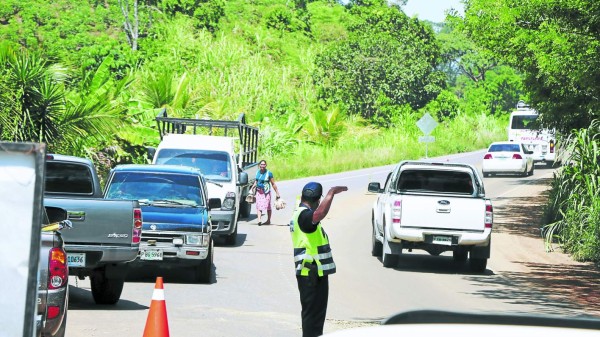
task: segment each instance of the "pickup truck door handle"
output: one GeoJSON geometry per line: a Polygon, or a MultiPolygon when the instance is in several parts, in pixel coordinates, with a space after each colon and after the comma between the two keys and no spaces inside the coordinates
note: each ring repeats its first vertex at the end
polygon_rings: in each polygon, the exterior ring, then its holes
{"type": "Polygon", "coordinates": [[[437,207],[436,211],[439,213],[449,213],[451,212],[451,208],[449,206],[447,207],[437,207]]]}
{"type": "Polygon", "coordinates": [[[85,219],[85,212],[83,211],[68,211],[68,220],[75,221],[84,221],[85,219]]]}

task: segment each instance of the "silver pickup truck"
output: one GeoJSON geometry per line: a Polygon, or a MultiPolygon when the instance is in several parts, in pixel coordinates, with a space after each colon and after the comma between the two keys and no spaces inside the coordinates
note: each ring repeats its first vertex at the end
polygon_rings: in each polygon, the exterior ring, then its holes
{"type": "Polygon", "coordinates": [[[36,326],[37,332],[37,336],[48,337],[64,337],[66,328],[68,300],[68,269],[66,261],[67,254],[64,249],[64,243],[60,233],[64,225],[72,225],[68,222],[66,210],[53,207],[45,207],[43,217],[43,225],[41,234],[38,285],[36,326]]]}
{"type": "Polygon", "coordinates": [[[62,232],[70,275],[75,275],[81,279],[90,276],[92,294],[96,304],[116,304],[120,298],[128,268],[127,263],[134,260],[138,254],[141,239],[142,213],[137,200],[108,200],[103,198],[103,194],[94,165],[89,159],[55,154],[50,154],[46,157],[44,205],[62,208],[68,211],[68,218],[73,224],[73,229],[62,232]]]}
{"type": "Polygon", "coordinates": [[[469,267],[475,272],[485,272],[490,253],[493,212],[491,201],[485,197],[483,182],[478,172],[472,165],[413,161],[402,161],[389,174],[383,187],[377,182],[369,182],[368,191],[379,194],[373,205],[372,214],[372,256],[381,256],[384,267],[395,267],[403,250],[422,249],[435,256],[447,251],[451,251],[456,262],[463,263],[469,258],[469,267]]]}

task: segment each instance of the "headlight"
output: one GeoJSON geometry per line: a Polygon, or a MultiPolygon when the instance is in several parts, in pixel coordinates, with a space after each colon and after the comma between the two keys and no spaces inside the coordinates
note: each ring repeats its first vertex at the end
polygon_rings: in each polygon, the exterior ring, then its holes
{"type": "Polygon", "coordinates": [[[189,245],[193,245],[208,246],[210,238],[210,234],[203,234],[199,235],[186,235],[186,243],[189,245]]]}
{"type": "Polygon", "coordinates": [[[201,235],[186,235],[186,243],[190,245],[200,245],[201,243],[201,235]]]}
{"type": "Polygon", "coordinates": [[[173,240],[173,244],[176,246],[180,246],[183,245],[183,239],[181,238],[174,238],[173,240]]]}
{"type": "Polygon", "coordinates": [[[236,196],[234,192],[228,192],[221,206],[221,209],[227,210],[231,210],[234,209],[235,205],[235,200],[236,196]]]}

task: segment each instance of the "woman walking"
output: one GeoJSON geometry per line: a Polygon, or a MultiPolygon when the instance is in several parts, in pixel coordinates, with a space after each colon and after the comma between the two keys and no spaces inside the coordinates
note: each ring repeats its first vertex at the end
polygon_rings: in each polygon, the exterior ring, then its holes
{"type": "Polygon", "coordinates": [[[267,217],[267,221],[263,224],[269,226],[272,212],[271,203],[271,188],[275,191],[277,200],[280,196],[280,195],[273,176],[272,172],[266,169],[267,165],[266,160],[261,160],[259,163],[259,169],[257,172],[255,181],[253,184],[252,189],[256,188],[256,206],[258,222],[259,226],[263,225],[262,220],[262,213],[266,211],[267,217]]]}

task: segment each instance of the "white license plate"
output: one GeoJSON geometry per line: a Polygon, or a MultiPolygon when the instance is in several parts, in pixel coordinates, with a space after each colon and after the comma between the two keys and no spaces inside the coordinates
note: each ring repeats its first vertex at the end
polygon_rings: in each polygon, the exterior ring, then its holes
{"type": "Polygon", "coordinates": [[[452,243],[452,237],[450,236],[433,236],[433,241],[432,243],[436,244],[447,245],[451,245],[452,243]]]}
{"type": "Polygon", "coordinates": [[[68,253],[67,256],[67,265],[70,267],[85,267],[86,255],[85,253],[68,253]]]}
{"type": "Polygon", "coordinates": [[[141,250],[140,253],[140,259],[143,260],[151,260],[162,261],[163,259],[163,251],[161,250],[141,250]]]}

